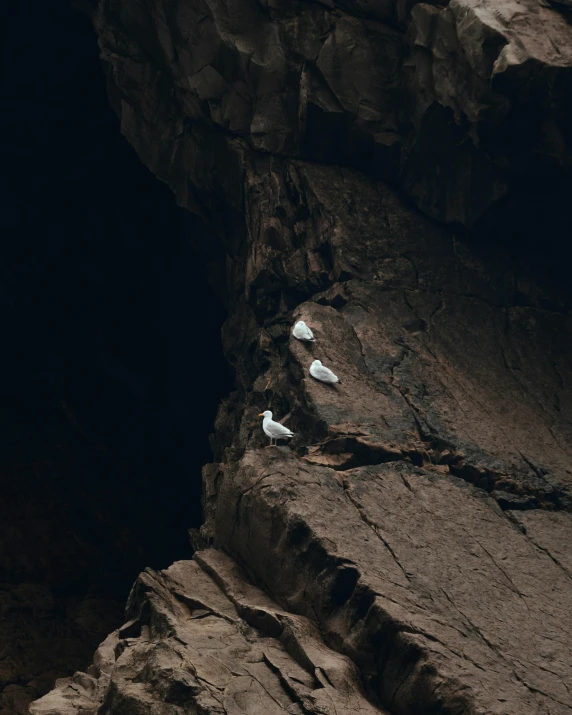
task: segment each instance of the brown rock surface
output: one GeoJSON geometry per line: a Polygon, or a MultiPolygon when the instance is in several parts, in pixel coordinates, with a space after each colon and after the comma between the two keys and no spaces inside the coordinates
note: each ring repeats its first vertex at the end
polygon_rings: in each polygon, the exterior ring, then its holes
{"type": "Polygon", "coordinates": [[[414,5],[409,31],[412,48],[408,69],[409,114],[411,125],[403,166],[404,184],[424,210],[438,218],[470,225],[493,203],[525,176],[532,184],[562,170],[569,173],[571,165],[569,89],[572,69],[572,27],[563,14],[547,3],[530,0],[502,2],[491,0],[451,0],[444,9],[422,3],[414,5]]]}
{"type": "MultiPolygon", "coordinates": [[[[536,267],[497,243],[433,221],[472,225],[485,218],[504,223],[490,208],[522,206],[541,182],[570,180],[571,28],[555,5],[455,0],[447,4],[369,2],[122,2],[102,0],[96,22],[112,95],[125,134],[151,169],[174,189],[180,203],[203,218],[206,231],[199,249],[230,310],[222,340],[237,377],[237,390],[220,406],[213,441],[216,462],[203,470],[206,523],[194,542],[211,547],[159,574],[147,571],[138,579],[127,607],[127,624],[103,643],[88,674],[78,674],[32,706],[33,715],[168,713],[374,712],[497,715],[572,714],[572,590],[570,553],[572,328],[568,298],[538,277],[536,267]],[[267,408],[297,434],[289,447],[268,447],[257,415],[267,408]],[[312,380],[307,367],[318,357],[342,379],[334,388],[312,380]],[[289,334],[297,319],[304,319],[317,336],[314,344],[297,343],[289,334]],[[430,218],[411,207],[395,186],[404,188],[430,218]]],[[[529,231],[546,231],[541,219],[529,231]]]]}
{"type": "Polygon", "coordinates": [[[572,72],[572,27],[562,6],[535,1],[455,0],[443,2],[318,2],[237,0],[227,5],[213,0],[178,0],[165,9],[160,4],[101,0],[96,21],[102,50],[126,134],[150,168],[174,187],[181,202],[193,210],[212,211],[216,190],[230,194],[235,207],[241,187],[233,184],[245,150],[354,166],[404,187],[426,213],[444,221],[473,226],[502,197],[515,201],[522,212],[528,209],[520,194],[534,195],[550,180],[570,182],[572,165],[570,88],[572,72]]]}
{"type": "Polygon", "coordinates": [[[196,555],[195,561],[181,561],[162,572],[145,571],[135,584],[127,606],[128,623],[108,637],[98,650],[90,670],[59,681],[57,689],[31,707],[36,715],[63,715],[80,712],[84,715],[100,712],[128,715],[132,713],[222,713],[252,715],[327,713],[375,715],[381,711],[369,704],[361,692],[357,668],[350,659],[326,647],[313,621],[283,610],[263,592],[251,585],[233,560],[218,551],[206,550],[196,555]]]}
{"type": "MultiPolygon", "coordinates": [[[[358,664],[369,693],[394,712],[567,713],[572,707],[568,686],[572,673],[567,651],[571,638],[568,615],[571,607],[570,574],[541,547],[537,538],[524,536],[485,493],[456,478],[399,462],[359,467],[342,471],[305,464],[283,448],[252,451],[220,484],[212,524],[220,544],[250,565],[257,577],[282,604],[317,621],[327,640],[358,664]]],[[[545,514],[544,534],[550,532],[557,514],[545,514]]]]}

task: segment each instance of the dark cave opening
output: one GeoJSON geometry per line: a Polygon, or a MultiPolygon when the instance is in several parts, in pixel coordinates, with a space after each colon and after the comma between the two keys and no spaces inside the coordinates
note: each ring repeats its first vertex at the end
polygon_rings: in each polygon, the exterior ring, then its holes
{"type": "Polygon", "coordinates": [[[0,411],[0,481],[3,497],[0,506],[0,600],[9,621],[14,623],[14,609],[31,609],[29,588],[42,586],[54,601],[51,627],[43,631],[40,623],[5,634],[0,652],[8,664],[0,668],[0,689],[9,682],[28,683],[49,670],[55,678],[86,664],[98,642],[121,617],[119,612],[137,572],[147,566],[162,568],[191,554],[186,529],[201,524],[201,467],[212,459],[208,438],[220,400],[230,392],[233,378],[222,352],[220,329],[226,314],[207,282],[204,269],[190,244],[199,227],[176,203],[171,191],[150,173],[121,135],[118,120],[108,102],[95,34],[87,18],[64,3],[22,2],[3,7],[3,71],[0,105],[2,171],[0,296],[3,354],[0,411]],[[96,627],[73,615],[86,600],[103,598],[115,604],[96,627]]]}

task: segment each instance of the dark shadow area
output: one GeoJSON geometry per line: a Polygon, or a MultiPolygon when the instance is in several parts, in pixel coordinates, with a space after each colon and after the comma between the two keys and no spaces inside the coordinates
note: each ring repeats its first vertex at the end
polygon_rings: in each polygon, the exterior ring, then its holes
{"type": "Polygon", "coordinates": [[[219,401],[230,391],[233,382],[222,352],[220,330],[225,313],[206,282],[205,271],[190,247],[197,230],[191,217],[176,206],[171,191],[152,176],[120,134],[118,121],[108,103],[95,35],[88,20],[64,2],[36,1],[2,6],[2,84],[0,102],[0,146],[2,184],[0,194],[0,306],[3,368],[0,374],[0,610],[3,614],[0,683],[5,690],[0,713],[20,712],[19,702],[39,695],[58,677],[86,664],[96,644],[117,625],[128,590],[138,571],[148,565],[158,569],[191,555],[186,529],[200,524],[201,466],[212,459],[208,441],[219,401]]]}
{"type": "Polygon", "coordinates": [[[572,261],[572,213],[569,209],[569,197],[572,191],[572,180],[563,175],[544,179],[539,175],[534,182],[525,177],[515,182],[513,190],[486,213],[476,225],[472,236],[473,250],[493,255],[500,245],[506,250],[512,264],[520,269],[521,281],[515,285],[514,304],[532,306],[558,312],[568,312],[572,306],[572,282],[570,278],[570,265],[572,261]]]}

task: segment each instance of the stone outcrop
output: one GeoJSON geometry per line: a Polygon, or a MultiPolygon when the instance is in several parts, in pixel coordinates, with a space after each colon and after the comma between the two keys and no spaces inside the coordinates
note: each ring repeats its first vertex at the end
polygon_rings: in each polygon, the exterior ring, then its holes
{"type": "MultiPolygon", "coordinates": [[[[213,437],[214,461],[203,472],[205,524],[193,537],[195,560],[141,575],[128,602],[126,625],[103,642],[88,673],[77,673],[31,707],[32,715],[140,713],[414,713],[524,715],[572,713],[570,509],[572,327],[567,296],[539,277],[537,267],[479,231],[479,226],[498,227],[543,183],[570,181],[571,25],[555,4],[452,0],[448,5],[399,2],[137,2],[102,0],[95,16],[113,103],[121,117],[123,131],[145,162],[205,224],[197,248],[229,310],[222,341],[237,378],[237,389],[220,407],[213,437]],[[289,446],[268,447],[258,414],[267,407],[297,435],[289,446]],[[342,382],[331,387],[312,380],[307,369],[315,357],[334,370],[342,382]],[[317,336],[314,344],[299,343],[289,335],[295,320],[304,319],[317,336]]],[[[535,223],[525,214],[530,234],[544,229],[544,216],[535,223]]],[[[551,217],[565,226],[567,206],[551,217]]]]}
{"type": "Polygon", "coordinates": [[[470,225],[476,221],[502,196],[515,192],[515,186],[529,181],[536,192],[548,176],[569,174],[572,158],[571,147],[569,89],[572,61],[572,27],[566,17],[547,3],[528,0],[521,2],[497,2],[486,0],[452,0],[444,9],[421,3],[413,6],[409,31],[412,50],[407,63],[409,129],[402,164],[404,184],[423,210],[440,219],[470,225]]]}
{"type": "Polygon", "coordinates": [[[60,681],[58,689],[42,700],[42,712],[58,714],[81,712],[85,715],[98,712],[118,713],[161,712],[176,714],[186,712],[290,714],[309,712],[374,715],[380,711],[369,703],[361,692],[358,670],[350,659],[325,646],[312,620],[284,611],[262,591],[252,585],[232,560],[219,551],[205,550],[192,561],[180,561],[164,572],[145,571],[137,580],[127,606],[128,623],[103,641],[88,672],[60,681]]]}
{"type": "Polygon", "coordinates": [[[110,79],[118,88],[125,131],[146,163],[175,188],[180,201],[196,211],[198,202],[212,205],[217,186],[235,206],[241,189],[235,184],[244,150],[353,166],[405,188],[425,212],[441,220],[472,226],[502,198],[517,201],[524,185],[530,193],[541,190],[548,179],[569,177],[572,166],[570,88],[572,72],[572,27],[564,13],[544,1],[496,2],[492,0],[453,0],[449,3],[379,2],[260,2],[237,0],[229,4],[204,0],[172,3],[168,10],[159,5],[102,0],[96,18],[104,60],[110,64],[110,79]]]}

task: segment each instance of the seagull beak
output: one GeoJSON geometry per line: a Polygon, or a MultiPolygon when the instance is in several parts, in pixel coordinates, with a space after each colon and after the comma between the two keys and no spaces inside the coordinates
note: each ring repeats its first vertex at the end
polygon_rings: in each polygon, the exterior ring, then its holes
{"type": "Polygon", "coordinates": [[[261,413],[258,415],[259,417],[264,416],[264,415],[265,414],[261,413]]]}

